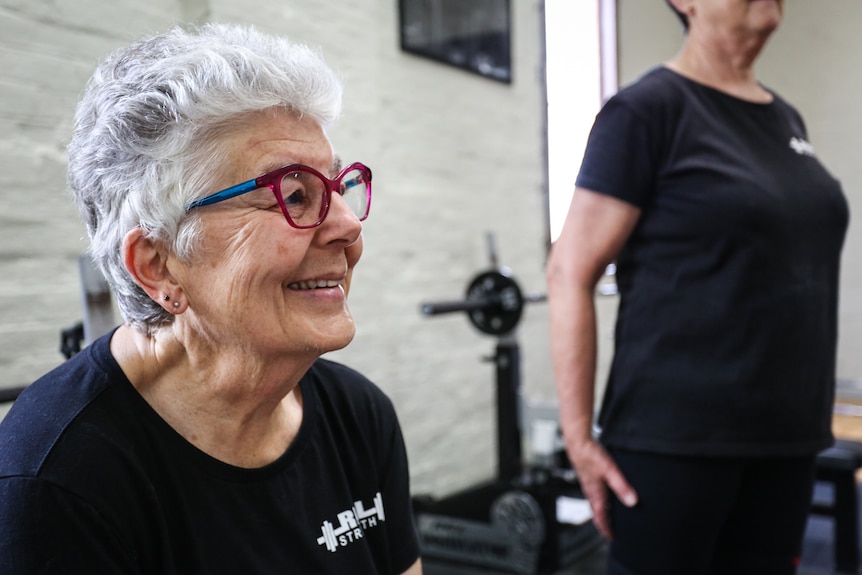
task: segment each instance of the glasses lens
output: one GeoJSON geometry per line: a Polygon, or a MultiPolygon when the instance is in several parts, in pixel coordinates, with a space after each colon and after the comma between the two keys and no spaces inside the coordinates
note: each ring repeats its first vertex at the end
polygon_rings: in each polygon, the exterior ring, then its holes
{"type": "Polygon", "coordinates": [[[344,200],[353,212],[361,221],[367,217],[369,208],[370,187],[371,183],[367,173],[360,169],[356,168],[345,173],[342,178],[340,191],[344,200]]]}
{"type": "Polygon", "coordinates": [[[301,171],[287,172],[281,180],[280,189],[284,206],[290,219],[294,225],[301,227],[311,227],[318,223],[322,215],[323,199],[326,187],[323,181],[311,173],[301,171]]]}

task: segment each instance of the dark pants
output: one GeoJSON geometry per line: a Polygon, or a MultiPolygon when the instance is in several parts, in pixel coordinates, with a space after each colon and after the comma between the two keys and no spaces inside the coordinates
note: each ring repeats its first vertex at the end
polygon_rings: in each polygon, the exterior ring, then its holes
{"type": "Polygon", "coordinates": [[[639,502],[634,508],[627,508],[611,495],[610,520],[614,536],[609,552],[608,575],[791,575],[796,573],[814,484],[814,457],[762,458],[729,458],[683,457],[610,449],[611,454],[638,494],[639,502]]]}

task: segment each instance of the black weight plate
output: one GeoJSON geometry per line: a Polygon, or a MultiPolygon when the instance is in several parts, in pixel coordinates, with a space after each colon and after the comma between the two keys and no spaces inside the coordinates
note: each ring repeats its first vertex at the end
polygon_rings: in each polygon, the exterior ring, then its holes
{"type": "Polygon", "coordinates": [[[484,305],[467,313],[472,324],[482,332],[492,335],[502,335],[512,331],[519,321],[524,307],[523,294],[514,279],[498,270],[493,270],[478,275],[468,286],[466,300],[471,301],[485,301],[484,305]]]}
{"type": "Polygon", "coordinates": [[[516,540],[531,546],[538,546],[545,539],[545,519],[541,507],[534,497],[524,491],[514,490],[503,494],[492,503],[490,511],[492,525],[508,533],[516,540]]]}

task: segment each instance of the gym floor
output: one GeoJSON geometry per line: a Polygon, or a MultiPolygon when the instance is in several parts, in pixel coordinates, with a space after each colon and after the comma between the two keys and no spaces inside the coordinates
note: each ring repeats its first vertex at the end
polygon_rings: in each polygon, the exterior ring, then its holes
{"type": "MultiPolygon", "coordinates": [[[[832,567],[833,556],[832,543],[832,529],[831,520],[827,518],[811,517],[809,521],[803,546],[803,560],[797,575],[852,575],[836,571],[832,567]]],[[[594,552],[575,565],[553,575],[605,575],[605,564],[607,547],[603,545],[594,552]]],[[[494,575],[491,571],[448,565],[437,564],[426,560],[424,571],[425,575],[494,575]]]]}

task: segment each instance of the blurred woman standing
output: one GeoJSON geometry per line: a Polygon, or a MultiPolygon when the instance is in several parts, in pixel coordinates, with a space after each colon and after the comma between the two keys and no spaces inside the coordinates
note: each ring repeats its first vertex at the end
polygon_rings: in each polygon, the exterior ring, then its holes
{"type": "Polygon", "coordinates": [[[840,254],[848,221],[848,207],[838,182],[820,165],[797,110],[755,78],[754,63],[783,17],[783,0],[667,0],[688,31],[682,49],[674,59],[650,71],[608,101],[595,120],[564,229],[552,249],[547,269],[554,369],[567,450],[594,511],[595,524],[611,541],[608,573],[616,575],[794,574],[811,499],[816,453],[832,444],[831,415],[834,392],[840,254]],[[593,413],[596,348],[594,290],[604,268],[616,260],[620,299],[611,372],[594,434],[593,413]]]}

